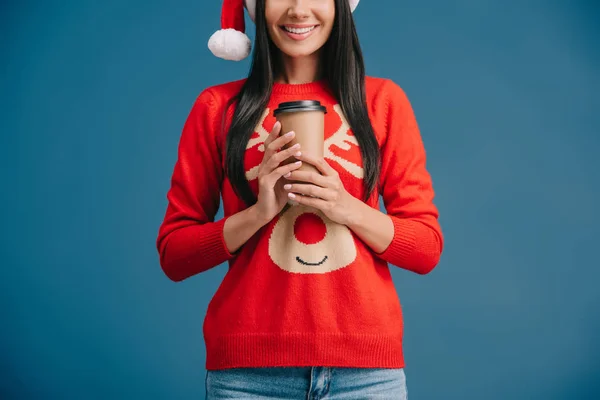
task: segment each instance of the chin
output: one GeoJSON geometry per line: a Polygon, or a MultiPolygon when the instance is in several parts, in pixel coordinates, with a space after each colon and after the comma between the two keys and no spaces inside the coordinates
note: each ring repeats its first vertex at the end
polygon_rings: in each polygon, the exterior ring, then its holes
{"type": "Polygon", "coordinates": [[[285,49],[281,49],[282,53],[288,57],[291,58],[295,59],[300,58],[311,56],[318,52],[319,49],[301,50],[295,50],[293,51],[285,49]]]}
{"type": "Polygon", "coordinates": [[[300,45],[291,45],[288,43],[283,42],[283,43],[280,42],[276,47],[286,56],[290,58],[300,58],[314,55],[320,51],[323,48],[317,44],[313,43],[307,43],[300,45]]]}
{"type": "Polygon", "coordinates": [[[306,42],[302,43],[297,42],[295,43],[278,35],[274,41],[276,46],[282,54],[290,58],[299,58],[311,56],[318,52],[325,44],[326,40],[320,40],[323,38],[316,37],[308,39],[306,42]]]}

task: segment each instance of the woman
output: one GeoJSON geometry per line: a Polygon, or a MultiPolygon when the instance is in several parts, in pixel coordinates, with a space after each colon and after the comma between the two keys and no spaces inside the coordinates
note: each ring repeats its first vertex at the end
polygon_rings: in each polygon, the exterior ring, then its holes
{"type": "MultiPolygon", "coordinates": [[[[229,269],[209,305],[204,323],[208,399],[246,399],[257,398],[404,399],[406,392],[402,344],[403,328],[401,308],[387,263],[421,274],[429,273],[438,263],[443,243],[431,180],[425,166],[425,152],[413,111],[402,89],[390,80],[365,76],[363,60],[352,16],[357,0],[259,0],[245,3],[256,24],[256,41],[250,73],[247,79],[207,88],[199,95],[184,126],[168,197],[168,209],[157,240],[161,266],[169,279],[180,281],[228,261],[229,269]],[[318,100],[326,107],[324,157],[320,158],[299,148],[284,149],[295,133],[282,131],[272,112],[281,102],[292,100],[318,100]],[[214,221],[222,195],[225,218],[214,221]],[[303,163],[315,166],[319,172],[298,170],[303,163]],[[387,213],[379,212],[379,195],[383,198],[387,213]],[[283,163],[288,157],[297,157],[298,163],[283,163]],[[291,198],[298,205],[285,207],[291,198]]],[[[250,44],[244,34],[242,1],[225,1],[222,19],[223,29],[212,37],[209,46],[217,56],[239,60],[246,55],[250,44]]]]}

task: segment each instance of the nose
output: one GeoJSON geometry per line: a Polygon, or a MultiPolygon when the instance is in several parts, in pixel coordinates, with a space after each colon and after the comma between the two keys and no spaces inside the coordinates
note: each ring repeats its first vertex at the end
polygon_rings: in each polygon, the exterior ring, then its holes
{"type": "Polygon", "coordinates": [[[324,239],[327,233],[327,228],[323,220],[315,214],[310,212],[307,212],[298,216],[294,224],[294,235],[299,242],[309,245],[318,243],[324,239]]]}
{"type": "Polygon", "coordinates": [[[295,0],[288,10],[288,14],[291,18],[304,19],[308,17],[309,17],[309,13],[306,0],[295,0]]]}

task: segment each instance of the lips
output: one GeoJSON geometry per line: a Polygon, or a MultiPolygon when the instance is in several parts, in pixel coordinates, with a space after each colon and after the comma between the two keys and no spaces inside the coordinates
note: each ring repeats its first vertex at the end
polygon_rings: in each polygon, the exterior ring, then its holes
{"type": "Polygon", "coordinates": [[[282,28],[286,31],[291,33],[300,34],[304,34],[309,32],[316,28],[318,25],[307,26],[303,27],[297,27],[286,25],[282,26],[282,28]]]}
{"type": "Polygon", "coordinates": [[[288,25],[284,25],[280,26],[281,30],[289,37],[294,40],[303,40],[307,38],[313,34],[320,25],[294,25],[290,24],[288,25]]]}

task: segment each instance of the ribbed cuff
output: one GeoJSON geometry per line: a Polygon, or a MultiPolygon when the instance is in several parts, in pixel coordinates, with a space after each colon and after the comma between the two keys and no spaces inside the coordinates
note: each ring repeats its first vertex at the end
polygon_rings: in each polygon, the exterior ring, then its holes
{"type": "Polygon", "coordinates": [[[167,239],[166,248],[162,251],[161,266],[168,277],[175,281],[180,281],[221,264],[236,256],[228,252],[223,235],[223,226],[228,218],[224,218],[216,222],[210,222],[183,227],[171,232],[167,239]]]}
{"type": "Polygon", "coordinates": [[[416,246],[416,234],[414,221],[412,221],[390,216],[392,220],[394,228],[394,236],[392,241],[385,251],[378,254],[379,257],[388,262],[394,265],[401,267],[414,254],[416,246]]]}
{"type": "Polygon", "coordinates": [[[218,265],[234,257],[234,254],[230,253],[226,245],[224,238],[224,225],[228,217],[225,217],[213,223],[209,223],[204,225],[200,225],[199,228],[205,228],[198,230],[196,240],[201,250],[200,254],[198,256],[202,258],[203,262],[212,265],[218,265]]]}

